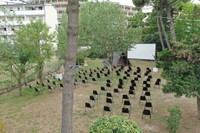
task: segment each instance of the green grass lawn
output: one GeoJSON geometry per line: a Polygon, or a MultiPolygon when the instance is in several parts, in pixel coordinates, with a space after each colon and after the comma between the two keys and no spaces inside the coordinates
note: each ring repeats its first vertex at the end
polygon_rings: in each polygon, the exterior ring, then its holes
{"type": "MultiPolygon", "coordinates": [[[[42,92],[38,94],[35,90],[30,88],[26,86],[23,86],[23,96],[21,97],[18,96],[18,88],[6,94],[0,95],[0,119],[5,123],[6,132],[11,133],[42,133],[40,132],[48,133],[59,133],[61,128],[61,121],[62,99],[62,89],[57,86],[54,91],[49,91],[46,87],[42,88],[42,87],[36,85],[35,81],[28,83],[38,87],[42,92]]],[[[194,133],[198,133],[199,121],[195,118],[196,112],[196,103],[195,99],[191,98],[176,98],[171,94],[163,94],[162,90],[157,88],[157,89],[152,88],[151,92],[152,94],[151,99],[153,103],[154,109],[152,116],[152,122],[149,122],[149,118],[145,117],[144,121],[141,120],[141,114],[143,109],[144,104],[139,104],[139,97],[142,93],[141,88],[143,77],[142,80],[138,82],[137,90],[135,98],[130,98],[133,104],[132,109],[130,120],[134,121],[142,128],[144,132],[152,133],[159,132],[166,133],[168,132],[165,121],[168,114],[167,107],[173,105],[180,105],[183,112],[183,116],[179,130],[180,133],[186,133],[190,132],[194,133]]],[[[105,86],[106,80],[111,77],[107,77],[102,76],[102,77],[97,84],[89,83],[85,85],[79,82],[74,91],[74,107],[73,116],[74,124],[73,129],[75,133],[88,133],[88,129],[90,125],[97,117],[102,116],[102,109],[105,104],[105,93],[100,93],[98,105],[95,106],[95,112],[89,110],[85,112],[84,103],[89,101],[89,97],[94,89],[100,92],[100,87],[105,86]]],[[[122,99],[121,100],[122,94],[128,92],[128,88],[130,84],[127,80],[125,85],[125,89],[123,93],[114,96],[114,104],[112,107],[113,111],[113,115],[121,115],[122,99]]],[[[86,70],[93,69],[98,67],[103,68],[103,59],[87,59],[88,66],[83,66],[80,68],[86,70]]],[[[131,60],[132,67],[136,66],[140,66],[143,74],[147,66],[148,67],[153,68],[155,64],[153,61],[131,60]]],[[[116,87],[117,82],[120,77],[113,76],[112,82],[113,84],[113,88],[116,87]]],[[[160,76],[161,70],[157,73],[152,73],[153,77],[154,77],[153,81],[160,76]]],[[[56,60],[49,62],[53,64],[57,61],[56,60]]],[[[47,68],[54,67],[49,64],[47,68]]],[[[47,77],[53,80],[51,76],[47,75],[47,77]]],[[[165,82],[162,78],[162,83],[166,83],[165,82]]],[[[109,113],[104,114],[109,116],[109,113]]],[[[46,71],[47,73],[50,69],[46,71]]],[[[112,92],[112,89],[109,90],[112,92]]],[[[128,116],[124,115],[126,117],[128,116]]]]}

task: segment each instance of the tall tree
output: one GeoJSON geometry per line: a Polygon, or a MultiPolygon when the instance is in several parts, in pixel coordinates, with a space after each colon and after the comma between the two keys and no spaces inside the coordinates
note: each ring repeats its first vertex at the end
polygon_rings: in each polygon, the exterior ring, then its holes
{"type": "Polygon", "coordinates": [[[200,64],[200,40],[198,36],[200,31],[198,30],[200,26],[199,22],[200,6],[192,4],[193,3],[185,3],[187,4],[182,3],[180,7],[181,11],[179,11],[179,15],[176,20],[175,27],[178,32],[179,30],[179,34],[177,34],[177,37],[180,42],[175,44],[174,43],[173,50],[169,51],[164,51],[160,53],[158,57],[159,57],[162,62],[162,67],[164,68],[164,72],[163,74],[164,76],[167,80],[168,81],[163,90],[167,93],[175,93],[177,97],[184,95],[187,97],[196,97],[197,99],[198,119],[200,119],[200,64]]]}
{"type": "Polygon", "coordinates": [[[73,131],[72,126],[73,128],[73,120],[72,122],[73,116],[72,118],[73,110],[73,98],[74,88],[75,74],[76,56],[77,52],[78,32],[78,22],[79,4],[79,0],[70,0],[68,1],[67,12],[68,17],[67,36],[67,46],[65,60],[65,69],[63,83],[64,83],[64,87],[62,101],[62,133],[72,133],[73,131]]]}
{"type": "Polygon", "coordinates": [[[1,69],[2,67],[4,71],[8,71],[17,81],[18,86],[19,90],[19,95],[22,96],[22,82],[24,78],[24,76],[28,69],[26,69],[30,63],[31,63],[34,56],[33,50],[34,48],[32,44],[26,41],[22,41],[20,40],[25,39],[25,36],[31,33],[23,29],[26,27],[22,27],[21,29],[16,32],[15,40],[14,42],[4,41],[1,42],[0,53],[1,69]]]}
{"type": "Polygon", "coordinates": [[[24,35],[27,37],[23,38],[24,36],[21,37],[19,41],[18,39],[19,42],[24,42],[24,41],[33,45],[34,47],[35,48],[31,50],[34,52],[34,60],[37,64],[36,70],[38,73],[38,78],[42,84],[43,80],[43,72],[46,59],[47,61],[52,56],[53,52],[53,48],[55,37],[55,33],[51,33],[49,32],[49,28],[46,24],[41,21],[43,20],[38,20],[34,21],[33,23],[33,21],[29,24],[25,26],[23,30],[30,34],[24,35]]]}
{"type": "Polygon", "coordinates": [[[108,2],[87,2],[81,7],[80,12],[80,28],[79,43],[91,46],[91,49],[97,53],[100,53],[106,55],[110,55],[115,51],[124,51],[131,47],[131,44],[133,44],[139,41],[140,41],[139,35],[141,34],[141,31],[138,27],[137,31],[132,28],[127,26],[126,19],[122,10],[119,6],[119,5],[108,2]]]}

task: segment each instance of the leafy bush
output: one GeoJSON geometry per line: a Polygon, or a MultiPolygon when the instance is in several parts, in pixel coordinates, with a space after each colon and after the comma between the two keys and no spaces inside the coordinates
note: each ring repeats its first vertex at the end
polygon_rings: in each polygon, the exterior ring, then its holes
{"type": "Polygon", "coordinates": [[[181,111],[179,106],[173,106],[168,108],[168,112],[170,112],[170,115],[167,120],[167,126],[169,130],[170,133],[176,133],[177,132],[181,117],[182,117],[181,111]]]}
{"type": "Polygon", "coordinates": [[[4,124],[0,119],[0,133],[5,133],[5,129],[4,124]]]}
{"type": "Polygon", "coordinates": [[[124,118],[125,117],[117,116],[112,116],[110,117],[101,117],[97,118],[95,122],[93,123],[92,124],[89,129],[89,133],[141,133],[142,131],[135,123],[129,120],[124,118]]]}

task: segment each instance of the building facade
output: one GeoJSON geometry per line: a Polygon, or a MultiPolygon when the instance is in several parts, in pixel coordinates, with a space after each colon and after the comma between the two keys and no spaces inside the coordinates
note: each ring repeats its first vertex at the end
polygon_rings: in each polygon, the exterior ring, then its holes
{"type": "Polygon", "coordinates": [[[14,35],[14,31],[20,27],[20,26],[28,24],[32,21],[39,19],[40,19],[50,27],[50,32],[55,32],[57,29],[58,24],[57,17],[57,12],[53,5],[47,3],[43,4],[29,4],[21,2],[19,3],[9,3],[1,4],[0,7],[0,37],[2,40],[4,39],[10,38],[14,35]]]}

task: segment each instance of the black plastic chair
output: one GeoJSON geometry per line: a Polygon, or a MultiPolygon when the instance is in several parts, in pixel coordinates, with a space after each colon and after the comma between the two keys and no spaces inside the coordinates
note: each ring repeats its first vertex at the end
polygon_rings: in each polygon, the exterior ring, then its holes
{"type": "Polygon", "coordinates": [[[154,84],[156,88],[156,86],[160,87],[160,84],[161,80],[162,79],[158,78],[155,83],[156,84],[154,84]]]}
{"type": "Polygon", "coordinates": [[[146,87],[143,87],[142,92],[145,92],[150,90],[146,87]]]}
{"type": "Polygon", "coordinates": [[[151,95],[150,91],[145,91],[145,94],[143,94],[147,97],[150,97],[151,100],[151,95]]]}
{"type": "Polygon", "coordinates": [[[48,89],[51,91],[53,91],[53,88],[49,85],[48,84],[48,89]]]}
{"type": "Polygon", "coordinates": [[[145,96],[140,96],[139,104],[141,101],[145,101],[146,103],[147,100],[145,96]]]}
{"type": "Polygon", "coordinates": [[[131,102],[128,100],[124,100],[124,107],[127,106],[131,107],[131,102]]]}
{"type": "Polygon", "coordinates": [[[127,108],[123,107],[122,110],[122,114],[129,114],[129,117],[127,118],[130,118],[130,110],[127,108]]]}
{"type": "Polygon", "coordinates": [[[58,84],[54,81],[52,82],[55,87],[56,85],[58,84]]]}
{"type": "Polygon", "coordinates": [[[119,71],[118,73],[116,73],[117,76],[121,76],[120,75],[119,71]]]}
{"type": "Polygon", "coordinates": [[[106,91],[105,87],[101,86],[100,90],[101,88],[101,92],[102,92],[106,91]]]}
{"type": "Polygon", "coordinates": [[[35,87],[36,88],[34,88],[36,93],[41,93],[41,89],[40,91],[39,89],[35,87]]]}
{"type": "Polygon", "coordinates": [[[128,100],[129,99],[128,95],[124,94],[122,96],[122,102],[124,100],[128,100]]]}
{"type": "Polygon", "coordinates": [[[113,92],[116,93],[120,93],[120,91],[118,89],[114,88],[113,92]]]}
{"type": "Polygon", "coordinates": [[[93,95],[96,95],[94,96],[99,97],[99,95],[97,91],[95,90],[93,90],[93,95]]]}
{"type": "Polygon", "coordinates": [[[42,85],[42,87],[45,87],[46,86],[43,82],[42,85]]]}
{"type": "Polygon", "coordinates": [[[112,98],[113,97],[112,94],[113,93],[107,92],[106,95],[107,97],[112,98]]]}
{"type": "Polygon", "coordinates": [[[101,78],[100,74],[98,72],[97,74],[97,78],[101,78]]]}
{"type": "Polygon", "coordinates": [[[111,84],[111,81],[108,79],[105,81],[110,84],[111,84]]]}
{"type": "Polygon", "coordinates": [[[136,77],[133,79],[136,81],[140,80],[136,77]]]}
{"type": "Polygon", "coordinates": [[[106,99],[106,103],[113,104],[113,100],[112,99],[107,97],[106,99]]]}
{"type": "Polygon", "coordinates": [[[86,80],[82,80],[82,83],[85,84],[86,84],[86,80]]]}
{"type": "Polygon", "coordinates": [[[39,85],[40,85],[39,81],[36,81],[36,84],[39,85]]]}
{"type": "Polygon", "coordinates": [[[96,83],[97,80],[94,78],[92,78],[92,82],[95,83],[96,83]]]}
{"type": "Polygon", "coordinates": [[[60,87],[63,88],[64,88],[63,84],[61,83],[60,82],[60,87]]]}
{"type": "Polygon", "coordinates": [[[119,90],[120,88],[123,92],[123,86],[119,84],[118,87],[119,90]]]}
{"type": "Polygon", "coordinates": [[[85,111],[86,113],[86,108],[88,108],[94,111],[94,107],[93,109],[94,105],[89,104],[91,103],[85,102],[85,111]]]}
{"type": "Polygon", "coordinates": [[[146,85],[145,83],[145,87],[150,88],[151,88],[151,85],[147,83],[146,85]]]}
{"type": "Polygon", "coordinates": [[[111,84],[110,83],[106,83],[106,87],[109,88],[111,88],[111,84]]]}
{"type": "Polygon", "coordinates": [[[131,86],[130,85],[129,90],[136,91],[136,90],[134,86],[131,86]]]}
{"type": "Polygon", "coordinates": [[[104,116],[104,112],[108,112],[112,113],[112,109],[108,106],[104,106],[103,109],[103,114],[104,116]]]}
{"type": "Polygon", "coordinates": [[[129,90],[129,95],[133,95],[135,98],[135,92],[133,90],[129,90]]]}
{"type": "Polygon", "coordinates": [[[146,102],[145,104],[145,108],[144,106],[145,110],[147,108],[151,108],[151,112],[153,112],[153,107],[152,102],[146,102]]]}
{"type": "Polygon", "coordinates": [[[123,80],[127,80],[127,77],[125,76],[123,76],[123,80]]]}
{"type": "Polygon", "coordinates": [[[96,98],[92,95],[90,96],[90,100],[94,102],[94,105],[96,101],[98,105],[98,99],[96,98]]]}
{"type": "Polygon", "coordinates": [[[151,120],[151,111],[147,109],[144,109],[142,115],[142,119],[143,121],[143,116],[146,115],[150,117],[150,122],[151,120]]]}
{"type": "Polygon", "coordinates": [[[48,78],[47,81],[49,84],[51,82],[48,78]]]}

